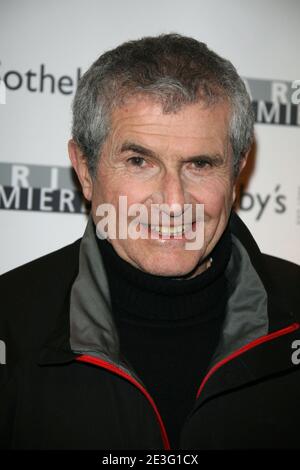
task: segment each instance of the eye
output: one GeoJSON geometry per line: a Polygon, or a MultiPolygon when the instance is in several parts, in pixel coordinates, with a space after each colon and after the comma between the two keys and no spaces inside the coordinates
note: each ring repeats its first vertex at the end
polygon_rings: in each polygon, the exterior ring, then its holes
{"type": "Polygon", "coordinates": [[[132,166],[141,167],[142,167],[145,160],[143,157],[137,156],[133,156],[135,157],[130,157],[127,161],[131,163],[132,166]]]}
{"type": "Polygon", "coordinates": [[[208,166],[210,167],[211,166],[211,162],[207,161],[209,160],[202,159],[200,160],[194,161],[192,162],[194,165],[196,169],[202,169],[207,167],[208,166]]]}

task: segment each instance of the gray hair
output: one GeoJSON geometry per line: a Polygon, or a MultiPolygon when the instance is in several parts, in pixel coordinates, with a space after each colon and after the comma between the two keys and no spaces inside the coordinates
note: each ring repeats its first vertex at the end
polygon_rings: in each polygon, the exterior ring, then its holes
{"type": "Polygon", "coordinates": [[[116,48],[106,52],[98,58],[81,78],[73,102],[73,115],[72,136],[86,158],[90,174],[94,178],[103,145],[110,132],[110,118],[112,110],[117,106],[121,106],[129,96],[144,94],[160,102],[164,113],[176,112],[184,105],[201,101],[209,105],[226,99],[231,107],[231,115],[229,135],[233,153],[233,162],[234,176],[238,174],[240,162],[252,145],[254,130],[254,115],[250,99],[244,83],[231,62],[221,57],[208,48],[206,44],[189,37],[173,33],[127,41],[116,48]]]}

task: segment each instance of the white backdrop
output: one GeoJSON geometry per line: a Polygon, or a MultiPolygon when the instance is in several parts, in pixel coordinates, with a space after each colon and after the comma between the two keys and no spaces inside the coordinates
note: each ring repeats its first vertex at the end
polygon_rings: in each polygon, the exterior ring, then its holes
{"type": "Polygon", "coordinates": [[[78,78],[101,53],[129,39],[166,32],[176,32],[194,37],[207,43],[209,47],[232,61],[248,85],[257,109],[255,160],[249,166],[250,180],[241,187],[241,206],[238,212],[255,237],[262,251],[300,263],[300,106],[291,102],[292,82],[300,78],[300,2],[296,0],[219,0],[150,0],[102,0],[0,0],[0,224],[1,229],[0,268],[1,273],[72,242],[82,235],[87,217],[81,213],[78,196],[73,201],[74,191],[68,168],[67,142],[70,136],[71,113],[70,106],[78,78]],[[3,93],[3,82],[7,86],[3,93]]]}

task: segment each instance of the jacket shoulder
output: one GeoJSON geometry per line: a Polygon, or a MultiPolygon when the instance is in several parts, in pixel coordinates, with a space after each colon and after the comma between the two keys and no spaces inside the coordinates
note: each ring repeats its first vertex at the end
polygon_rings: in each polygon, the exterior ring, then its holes
{"type": "Polygon", "coordinates": [[[263,254],[265,265],[269,273],[274,277],[285,282],[290,282],[293,284],[300,280],[300,265],[290,261],[271,255],[263,254]],[[282,279],[283,276],[286,276],[286,279],[282,279]]]}
{"type": "Polygon", "coordinates": [[[81,238],[74,242],[61,248],[28,262],[4,273],[5,274],[0,275],[0,285],[11,282],[18,281],[18,279],[28,275],[33,276],[46,269],[50,269],[55,266],[61,264],[62,261],[70,262],[74,261],[74,255],[79,249],[81,238]]]}
{"type": "Polygon", "coordinates": [[[293,262],[274,256],[266,254],[263,254],[264,264],[266,270],[272,282],[273,290],[277,290],[278,292],[282,292],[282,294],[288,303],[288,305],[297,315],[300,319],[300,266],[293,262]]]}
{"type": "Polygon", "coordinates": [[[47,337],[65,306],[72,285],[78,272],[79,250],[81,238],[73,243],[18,267],[0,276],[0,292],[1,304],[0,327],[0,338],[14,343],[16,349],[21,350],[38,347],[47,337]]]}

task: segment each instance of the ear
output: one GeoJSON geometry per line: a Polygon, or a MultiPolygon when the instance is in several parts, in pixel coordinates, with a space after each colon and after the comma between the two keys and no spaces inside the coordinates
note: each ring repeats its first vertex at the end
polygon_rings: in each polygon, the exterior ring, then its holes
{"type": "Polygon", "coordinates": [[[88,201],[91,201],[92,197],[93,184],[92,179],[89,173],[86,158],[76,143],[72,138],[68,143],[68,147],[69,157],[72,165],[77,175],[81,185],[84,196],[88,201]]]}
{"type": "Polygon", "coordinates": [[[236,186],[240,176],[247,162],[248,157],[250,152],[250,149],[242,158],[241,160],[240,160],[238,173],[234,178],[233,190],[232,195],[232,203],[234,203],[236,198],[236,186]]]}

